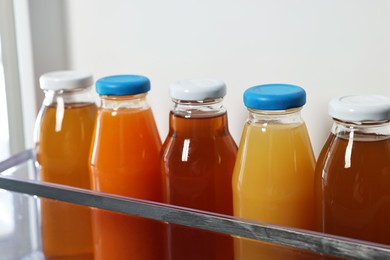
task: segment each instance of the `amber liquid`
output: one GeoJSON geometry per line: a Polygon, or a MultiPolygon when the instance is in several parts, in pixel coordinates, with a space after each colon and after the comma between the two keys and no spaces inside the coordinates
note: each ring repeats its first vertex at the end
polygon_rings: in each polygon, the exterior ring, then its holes
{"type": "MultiPolygon", "coordinates": [[[[161,186],[161,177],[159,165],[159,157],[161,142],[154,120],[152,112],[149,107],[148,109],[120,109],[116,110],[104,109],[99,109],[97,123],[93,138],[93,144],[91,148],[90,167],[94,190],[154,201],[162,201],[161,186]]],[[[95,259],[137,259],[145,260],[164,259],[164,225],[155,221],[95,209],[93,213],[93,226],[95,259]]]]}
{"type": "MultiPolygon", "coordinates": [[[[40,165],[40,180],[83,188],[90,188],[90,182],[88,164],[88,159],[92,133],[96,115],[96,106],[93,104],[65,105],[65,109],[61,126],[56,132],[56,121],[58,123],[56,117],[56,107],[48,107],[42,116],[37,146],[37,160],[40,165]]],[[[41,199],[43,249],[46,259],[58,258],[71,259],[93,259],[93,256],[90,208],[46,199],[41,199]]]]}
{"type": "Polygon", "coordinates": [[[390,245],[390,226],[389,222],[390,218],[390,138],[374,141],[354,140],[349,154],[347,147],[349,140],[336,137],[335,135],[331,134],[320,155],[316,169],[316,185],[317,203],[322,206],[318,212],[320,214],[319,219],[322,219],[323,231],[327,233],[386,244],[390,245]]]}
{"type": "MultiPolygon", "coordinates": [[[[214,117],[202,118],[183,118],[170,112],[170,132],[162,148],[161,161],[161,166],[163,178],[163,189],[164,199],[166,203],[212,212],[233,215],[231,180],[237,151],[237,146],[228,131],[226,113],[214,117]]],[[[233,242],[230,236],[192,229],[176,225],[169,225],[169,253],[170,259],[233,259],[233,242]]]]}

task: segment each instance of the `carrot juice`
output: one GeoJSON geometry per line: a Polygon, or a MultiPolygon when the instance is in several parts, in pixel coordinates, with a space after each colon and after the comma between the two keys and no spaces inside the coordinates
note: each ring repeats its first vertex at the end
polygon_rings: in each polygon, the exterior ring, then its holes
{"type": "Polygon", "coordinates": [[[156,130],[154,122],[154,118],[150,109],[129,110],[125,109],[119,109],[114,112],[109,110],[99,109],[98,114],[97,129],[93,136],[94,143],[91,158],[91,167],[93,188],[99,191],[149,200],[156,201],[161,201],[161,178],[159,175],[159,167],[158,158],[161,145],[160,138],[156,130]]]}
{"type": "MultiPolygon", "coordinates": [[[[160,202],[162,198],[161,191],[161,176],[159,166],[159,157],[161,142],[151,109],[146,101],[146,94],[142,91],[133,95],[114,95],[122,90],[126,93],[132,93],[133,87],[139,90],[136,84],[132,81],[134,76],[114,76],[101,79],[97,84],[97,91],[101,96],[102,104],[98,111],[97,122],[93,136],[93,142],[90,154],[90,171],[92,179],[92,188],[97,191],[160,202]],[[106,94],[107,85],[114,85],[113,93],[106,94]]],[[[93,218],[94,250],[96,259],[164,259],[164,227],[162,223],[133,216],[101,210],[93,209],[93,218]]],[[[143,77],[134,79],[142,86],[150,82],[143,77]]]]}

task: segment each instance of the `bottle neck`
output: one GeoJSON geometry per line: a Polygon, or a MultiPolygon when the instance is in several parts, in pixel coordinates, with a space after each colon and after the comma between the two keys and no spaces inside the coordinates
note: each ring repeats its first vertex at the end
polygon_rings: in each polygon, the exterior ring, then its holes
{"type": "Polygon", "coordinates": [[[301,111],[302,107],[297,107],[299,108],[294,108],[286,110],[260,110],[248,108],[249,116],[247,122],[250,124],[265,124],[263,123],[272,124],[298,124],[304,122],[301,116],[301,111]]]}
{"type": "Polygon", "coordinates": [[[331,131],[336,137],[344,139],[350,139],[352,138],[357,141],[377,141],[385,139],[390,138],[390,121],[372,122],[354,122],[342,121],[334,118],[334,122],[331,131]]]}
{"type": "Polygon", "coordinates": [[[89,104],[94,103],[94,99],[90,88],[84,88],[86,89],[64,90],[44,90],[45,96],[43,104],[46,106],[56,106],[59,104],[70,105],[85,104],[89,104]]]}
{"type": "Polygon", "coordinates": [[[100,98],[101,102],[100,107],[104,109],[111,109],[115,110],[122,109],[145,109],[149,108],[148,101],[147,103],[146,97],[147,93],[144,93],[135,95],[119,96],[109,96],[101,95],[100,98]]]}
{"type": "Polygon", "coordinates": [[[222,104],[223,98],[219,98],[217,99],[211,99],[199,101],[186,101],[173,99],[174,105],[172,112],[174,115],[186,118],[203,118],[214,117],[226,113],[226,110],[222,104]]]}
{"type": "Polygon", "coordinates": [[[208,138],[214,136],[227,135],[229,134],[226,110],[222,104],[222,98],[218,99],[201,101],[188,101],[174,100],[174,106],[170,114],[170,135],[185,136],[185,138],[194,137],[208,138]]]}

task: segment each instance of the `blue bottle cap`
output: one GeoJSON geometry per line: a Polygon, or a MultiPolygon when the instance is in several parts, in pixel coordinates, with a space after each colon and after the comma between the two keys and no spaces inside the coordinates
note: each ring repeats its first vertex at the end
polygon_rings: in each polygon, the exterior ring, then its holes
{"type": "Polygon", "coordinates": [[[289,84],[266,84],[252,87],[248,89],[244,92],[244,103],[246,107],[254,109],[267,110],[284,110],[303,106],[306,102],[306,93],[304,89],[298,86],[289,84]]]}
{"type": "Polygon", "coordinates": [[[116,75],[112,76],[108,76],[100,79],[96,82],[96,90],[98,94],[105,95],[119,96],[132,95],[144,93],[150,91],[150,81],[147,77],[139,75],[116,75]]]}

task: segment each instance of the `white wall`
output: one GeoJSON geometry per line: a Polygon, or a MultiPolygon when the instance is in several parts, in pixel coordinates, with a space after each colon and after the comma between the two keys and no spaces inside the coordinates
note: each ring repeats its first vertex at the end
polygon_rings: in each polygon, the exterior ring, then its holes
{"type": "MultiPolygon", "coordinates": [[[[26,0],[0,0],[0,29],[2,54],[4,69],[4,81],[6,89],[6,95],[9,131],[9,150],[10,154],[14,154],[23,150],[34,147],[33,132],[35,120],[43,99],[43,94],[38,85],[39,76],[43,73],[48,71],[68,68],[66,51],[67,47],[65,23],[64,0],[50,1],[52,0],[36,0],[32,1],[26,0]]],[[[8,126],[3,123],[2,128],[8,126]]]]}
{"type": "Polygon", "coordinates": [[[390,0],[237,0],[167,0],[163,1],[127,0],[67,0],[67,7],[69,60],[71,68],[92,71],[96,78],[112,74],[126,73],[147,75],[152,81],[152,90],[149,95],[149,101],[153,108],[161,135],[164,140],[168,130],[168,114],[171,104],[168,94],[168,85],[178,79],[196,77],[210,77],[224,80],[228,87],[228,94],[224,101],[229,113],[230,128],[234,138],[238,143],[247,113],[242,101],[242,94],[246,88],[259,84],[275,82],[298,84],[306,89],[308,101],[303,111],[316,155],[320,150],[330,128],[331,120],[327,114],[327,103],[331,97],[342,94],[369,92],[390,95],[390,0]]]}

